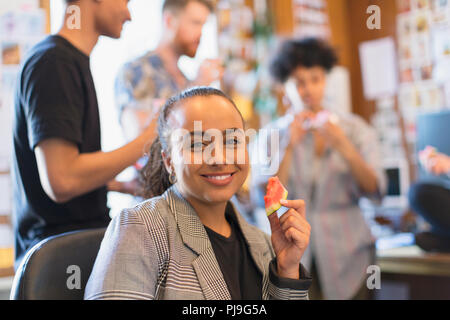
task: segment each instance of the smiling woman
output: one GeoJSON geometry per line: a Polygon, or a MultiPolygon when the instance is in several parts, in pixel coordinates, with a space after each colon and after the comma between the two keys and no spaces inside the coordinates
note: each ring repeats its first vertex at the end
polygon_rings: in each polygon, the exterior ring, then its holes
{"type": "MultiPolygon", "coordinates": [[[[242,117],[234,103],[220,91],[212,88],[198,88],[200,89],[188,91],[174,97],[167,102],[160,115],[158,128],[159,138],[152,144],[149,154],[150,158],[147,164],[141,172],[142,192],[142,197],[147,198],[158,196],[165,192],[172,184],[170,181],[171,176],[179,177],[183,174],[183,170],[182,166],[188,162],[192,165],[198,165],[195,154],[191,158],[189,150],[189,159],[186,158],[186,149],[179,145],[171,145],[173,134],[176,129],[182,129],[194,135],[194,144],[193,153],[199,149],[203,151],[203,147],[206,139],[198,140],[195,136],[203,137],[205,133],[201,130],[215,129],[216,120],[220,122],[222,116],[221,109],[229,109],[231,104],[235,111],[232,115],[230,121],[231,127],[222,129],[238,128],[243,131],[244,123],[242,117]],[[202,102],[215,106],[215,113],[208,113],[206,117],[203,109],[201,106],[202,102]],[[191,108],[177,108],[184,99],[191,108]],[[198,123],[201,123],[201,127],[200,132],[198,132],[198,123]],[[201,142],[202,146],[194,146],[197,142],[201,142]],[[172,168],[173,164],[178,164],[179,168],[172,168]],[[172,165],[167,165],[170,158],[172,165]],[[174,150],[180,151],[173,154],[174,150]],[[213,96],[215,100],[211,101],[213,96]],[[223,99],[216,99],[220,97],[223,99]]],[[[245,169],[244,173],[248,173],[248,161],[244,161],[245,169]]],[[[228,168],[228,174],[232,173],[234,174],[236,170],[228,168]]],[[[208,175],[218,176],[217,171],[208,175]]],[[[204,178],[209,176],[205,173],[204,178]]],[[[203,152],[200,157],[203,159],[203,152]]]]}
{"type": "Polygon", "coordinates": [[[222,299],[252,300],[269,299],[307,299],[311,279],[300,261],[309,243],[310,227],[305,217],[305,203],[300,200],[287,201],[284,205],[290,210],[280,218],[275,214],[269,218],[272,230],[272,238],[247,223],[229,201],[239,190],[248,176],[249,162],[245,143],[239,143],[239,139],[224,138],[204,141],[204,131],[196,131],[196,122],[201,121],[203,130],[229,131],[244,130],[244,121],[234,102],[216,88],[198,87],[186,91],[168,100],[160,114],[158,125],[158,136],[151,148],[149,161],[143,172],[144,193],[150,199],[130,210],[125,210],[113,220],[106,233],[86,289],[85,298],[90,299],[130,298],[135,299],[222,299]],[[186,131],[189,137],[198,135],[203,143],[197,146],[193,144],[188,150],[187,162],[174,160],[183,159],[184,143],[170,138],[172,133],[180,128],[186,131]],[[215,145],[212,157],[198,163],[192,163],[191,155],[197,152],[196,147],[203,152],[211,145],[215,145]],[[226,149],[234,149],[236,155],[239,148],[244,148],[246,157],[244,162],[225,161],[226,149]],[[221,144],[225,145],[220,151],[215,147],[221,144]]]}

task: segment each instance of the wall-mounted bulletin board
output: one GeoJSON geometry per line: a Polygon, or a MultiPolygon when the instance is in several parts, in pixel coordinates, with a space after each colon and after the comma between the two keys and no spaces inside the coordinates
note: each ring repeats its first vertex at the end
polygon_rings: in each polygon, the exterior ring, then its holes
{"type": "Polygon", "coordinates": [[[218,0],[217,4],[218,30],[220,58],[224,61],[227,71],[222,85],[224,89],[235,101],[247,122],[249,127],[258,128],[274,118],[283,114],[286,110],[281,101],[280,94],[274,85],[267,68],[273,53],[279,42],[286,38],[294,38],[315,37],[330,40],[331,36],[331,29],[329,19],[328,0],[218,0]]]}
{"type": "Polygon", "coordinates": [[[450,0],[397,0],[398,13],[397,22],[398,53],[400,77],[399,104],[405,120],[408,141],[413,151],[416,135],[416,118],[419,113],[438,111],[450,107],[450,0]]]}
{"type": "Polygon", "coordinates": [[[316,37],[325,39],[329,39],[331,35],[327,5],[327,0],[294,0],[293,5],[294,25],[293,36],[298,37],[316,37]]]}
{"type": "Polygon", "coordinates": [[[10,162],[12,150],[12,118],[15,84],[21,61],[28,50],[45,36],[48,30],[49,22],[48,16],[49,10],[49,0],[44,1],[36,0],[17,0],[13,1],[0,1],[0,8],[0,277],[12,275],[13,255],[13,235],[10,223],[10,217],[12,209],[12,195],[11,166],[10,162]]]}

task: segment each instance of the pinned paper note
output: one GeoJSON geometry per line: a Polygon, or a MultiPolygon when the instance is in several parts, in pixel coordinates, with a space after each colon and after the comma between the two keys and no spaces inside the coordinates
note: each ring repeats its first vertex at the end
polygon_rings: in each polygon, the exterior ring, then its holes
{"type": "Polygon", "coordinates": [[[9,215],[11,214],[12,204],[12,194],[11,189],[10,176],[8,175],[0,175],[0,215],[9,215]]]}
{"type": "Polygon", "coordinates": [[[367,100],[375,100],[396,95],[398,86],[398,78],[395,45],[392,37],[385,38],[364,42],[360,45],[359,49],[362,75],[363,80],[364,94],[367,100]]]}

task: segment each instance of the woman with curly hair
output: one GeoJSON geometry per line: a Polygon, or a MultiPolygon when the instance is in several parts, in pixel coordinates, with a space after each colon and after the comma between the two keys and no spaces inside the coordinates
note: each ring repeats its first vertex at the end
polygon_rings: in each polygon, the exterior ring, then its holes
{"type": "MultiPolygon", "coordinates": [[[[312,227],[311,245],[305,254],[303,262],[309,266],[314,278],[310,297],[333,299],[367,298],[366,273],[368,266],[374,262],[374,240],[358,205],[359,199],[363,196],[379,197],[386,183],[381,165],[376,133],[365,121],[356,115],[342,112],[329,112],[324,98],[327,81],[327,74],[337,62],[336,54],[330,46],[321,40],[311,38],[300,40],[289,40],[284,43],[271,66],[271,72],[274,78],[282,84],[293,80],[304,107],[301,111],[294,107],[283,117],[270,124],[266,129],[277,129],[280,133],[281,139],[279,152],[271,155],[271,168],[278,168],[277,175],[288,188],[293,197],[306,199],[310,213],[308,219],[312,227]]],[[[253,173],[254,192],[262,191],[267,179],[258,168],[254,166],[253,173]]]]}

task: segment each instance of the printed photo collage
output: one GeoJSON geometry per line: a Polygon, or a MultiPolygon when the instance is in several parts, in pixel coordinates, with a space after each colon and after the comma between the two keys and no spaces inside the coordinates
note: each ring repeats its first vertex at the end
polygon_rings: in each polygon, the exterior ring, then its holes
{"type": "Polygon", "coordinates": [[[418,112],[429,112],[441,110],[450,104],[450,100],[447,92],[450,80],[450,0],[398,0],[399,15],[397,21],[397,30],[400,82],[399,103],[407,124],[408,136],[414,138],[415,127],[414,122],[418,112]]]}

